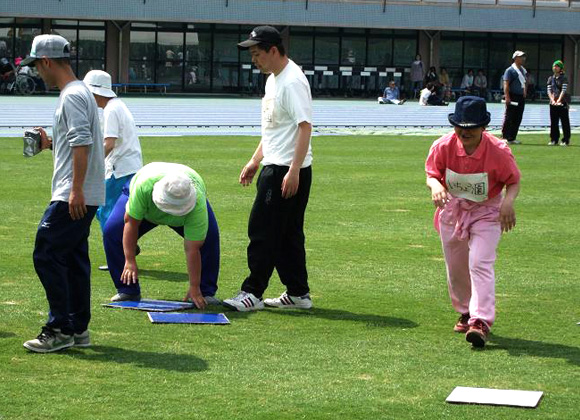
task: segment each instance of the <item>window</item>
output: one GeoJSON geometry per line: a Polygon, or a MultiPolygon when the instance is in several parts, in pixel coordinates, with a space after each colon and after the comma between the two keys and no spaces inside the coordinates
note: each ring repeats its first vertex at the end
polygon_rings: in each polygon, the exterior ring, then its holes
{"type": "Polygon", "coordinates": [[[363,37],[359,37],[343,36],[342,41],[341,64],[346,65],[357,65],[361,66],[366,64],[366,39],[363,37]]]}
{"type": "Polygon", "coordinates": [[[170,83],[169,90],[181,90],[183,75],[184,56],[183,52],[184,32],[159,32],[157,36],[157,49],[156,80],[157,83],[170,83]]]}
{"type": "Polygon", "coordinates": [[[315,41],[315,65],[337,65],[339,61],[339,39],[338,35],[334,36],[325,36],[317,35],[315,41]]]}
{"type": "Polygon", "coordinates": [[[84,78],[87,72],[94,69],[105,70],[105,28],[104,23],[100,22],[96,26],[94,21],[85,27],[85,22],[80,22],[80,26],[78,38],[78,70],[77,74],[79,78],[84,78]]]}
{"type": "Polygon", "coordinates": [[[15,31],[14,50],[15,57],[25,57],[29,55],[34,37],[41,34],[40,22],[38,22],[38,26],[20,26],[17,19],[15,31]]]}
{"type": "Polygon", "coordinates": [[[77,77],[82,79],[88,71],[95,69],[105,70],[105,24],[101,21],[52,20],[52,33],[60,35],[67,39],[70,44],[71,65],[77,77]]]}
{"type": "Polygon", "coordinates": [[[486,69],[488,61],[488,43],[486,39],[466,39],[464,43],[464,68],[467,69],[472,68],[476,74],[478,69],[486,69]]]}
{"type": "Polygon", "coordinates": [[[12,27],[0,27],[0,58],[7,58],[12,61],[13,49],[13,41],[12,39],[13,31],[12,27]]]}
{"type": "Polygon", "coordinates": [[[288,56],[299,65],[313,65],[313,43],[314,39],[312,35],[290,35],[290,43],[289,47],[288,56]]]}
{"type": "Polygon", "coordinates": [[[393,53],[393,65],[395,66],[408,67],[414,59],[416,54],[417,48],[417,42],[416,38],[408,39],[410,38],[394,38],[393,53]]]}
{"type": "Polygon", "coordinates": [[[130,39],[130,50],[129,55],[130,59],[129,68],[129,82],[153,82],[155,74],[155,64],[156,42],[156,32],[148,30],[145,31],[133,29],[140,26],[132,23],[130,39]]]}
{"type": "Polygon", "coordinates": [[[193,25],[190,25],[186,34],[185,55],[185,90],[192,91],[199,91],[208,90],[210,86],[211,60],[211,33],[207,32],[195,32],[193,25]]]}
{"type": "Polygon", "coordinates": [[[368,59],[367,64],[373,66],[388,66],[392,65],[393,57],[393,42],[391,38],[375,38],[371,37],[368,41],[368,59]]]}
{"type": "MultiPolygon", "coordinates": [[[[239,36],[236,29],[236,32],[219,31],[214,33],[213,68],[213,86],[214,90],[231,91],[236,90],[238,85],[239,69],[240,65],[239,63],[237,43],[239,43],[239,36]]],[[[229,26],[231,31],[232,26],[229,26]]]]}

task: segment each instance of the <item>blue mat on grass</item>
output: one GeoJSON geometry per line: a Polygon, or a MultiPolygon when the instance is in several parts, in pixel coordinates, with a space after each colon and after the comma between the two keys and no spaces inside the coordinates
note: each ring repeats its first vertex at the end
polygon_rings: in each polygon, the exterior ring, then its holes
{"type": "Polygon", "coordinates": [[[169,313],[148,312],[149,319],[152,323],[167,324],[212,324],[223,325],[230,324],[230,322],[226,316],[222,313],[214,314],[216,313],[175,313],[167,312],[169,313]]]}
{"type": "Polygon", "coordinates": [[[143,299],[139,301],[132,301],[110,302],[101,305],[107,307],[138,310],[157,312],[168,312],[191,309],[196,309],[196,305],[190,302],[147,299],[143,299]]]}

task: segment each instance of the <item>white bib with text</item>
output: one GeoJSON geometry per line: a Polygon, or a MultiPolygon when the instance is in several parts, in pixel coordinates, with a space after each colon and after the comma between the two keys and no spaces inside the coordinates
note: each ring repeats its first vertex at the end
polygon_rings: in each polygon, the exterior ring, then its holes
{"type": "Polygon", "coordinates": [[[460,174],[446,168],[446,182],[448,191],[455,197],[462,198],[476,202],[482,202],[488,199],[488,186],[489,186],[487,173],[464,174],[460,174]]]}

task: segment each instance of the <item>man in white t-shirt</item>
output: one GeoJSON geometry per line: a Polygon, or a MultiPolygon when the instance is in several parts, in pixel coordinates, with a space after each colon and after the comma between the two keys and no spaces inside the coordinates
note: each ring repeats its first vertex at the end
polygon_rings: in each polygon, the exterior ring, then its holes
{"type": "MultiPolygon", "coordinates": [[[[122,193],[123,187],[129,183],[136,172],[143,166],[140,142],[136,130],[135,122],[131,113],[124,103],[120,100],[112,89],[111,75],[101,70],[92,70],[87,73],[83,81],[92,93],[97,103],[98,107],[103,108],[104,122],[105,179],[106,197],[105,205],[98,208],[96,216],[103,231],[109,217],[122,193]]],[[[100,266],[99,269],[106,270],[108,266],[100,266]]]]}
{"type": "Polygon", "coordinates": [[[250,185],[262,162],[263,167],[257,182],[257,193],[249,220],[248,233],[250,241],[247,251],[250,274],[245,280],[238,295],[223,302],[225,306],[238,311],[250,311],[264,308],[264,304],[272,307],[308,309],[312,307],[309,291],[304,242],[304,215],[310,193],[312,153],[310,143],[312,128],[312,101],[309,83],[301,69],[287,57],[279,32],[271,26],[258,26],[251,33],[249,39],[238,44],[240,50],[249,50],[254,65],[264,74],[269,74],[262,103],[262,135],[260,143],[249,162],[242,169],[239,180],[243,186],[250,185]],[[261,299],[274,269],[278,272],[280,279],[287,289],[279,298],[261,299]]]}

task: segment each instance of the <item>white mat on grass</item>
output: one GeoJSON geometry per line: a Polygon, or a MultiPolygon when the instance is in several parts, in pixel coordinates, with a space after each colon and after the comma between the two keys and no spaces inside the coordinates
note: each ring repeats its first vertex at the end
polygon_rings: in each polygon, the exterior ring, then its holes
{"type": "Polygon", "coordinates": [[[452,403],[482,404],[533,408],[537,407],[543,395],[542,391],[532,391],[510,390],[479,388],[457,386],[447,398],[445,402],[452,403]]]}

